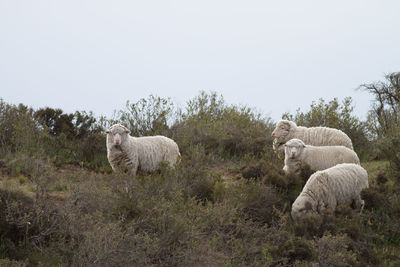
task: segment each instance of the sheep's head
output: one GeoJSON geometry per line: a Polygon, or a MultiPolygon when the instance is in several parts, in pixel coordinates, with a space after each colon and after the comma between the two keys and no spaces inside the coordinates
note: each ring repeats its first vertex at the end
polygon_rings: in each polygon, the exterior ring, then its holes
{"type": "Polygon", "coordinates": [[[283,141],[287,140],[289,134],[296,126],[296,124],[294,122],[286,120],[282,120],[280,121],[279,121],[271,135],[272,138],[276,138],[279,143],[285,142],[283,141]]]}
{"type": "Polygon", "coordinates": [[[107,137],[107,142],[112,146],[120,146],[125,142],[128,137],[128,136],[130,133],[129,129],[128,129],[124,126],[120,124],[114,124],[106,131],[107,137]]]}
{"type": "Polygon", "coordinates": [[[290,140],[284,144],[285,150],[285,157],[292,159],[298,158],[301,154],[306,146],[305,145],[303,141],[299,139],[292,139],[290,140]]]}
{"type": "Polygon", "coordinates": [[[292,206],[291,215],[294,221],[295,220],[299,218],[312,214],[316,214],[316,204],[312,200],[307,197],[303,196],[299,196],[295,201],[292,206]]]}

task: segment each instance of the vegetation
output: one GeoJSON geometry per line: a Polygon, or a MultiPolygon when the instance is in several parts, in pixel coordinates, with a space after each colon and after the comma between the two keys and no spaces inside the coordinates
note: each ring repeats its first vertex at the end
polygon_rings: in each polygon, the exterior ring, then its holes
{"type": "Polygon", "coordinates": [[[390,82],[376,84],[386,86],[370,114],[375,120],[360,121],[353,113],[352,100],[348,97],[341,103],[336,99],[326,103],[323,99],[312,103],[310,110],[283,116],[306,126],[327,126],[341,129],[352,138],[357,152],[362,156],[362,165],[369,171],[371,187],[361,193],[367,204],[361,216],[344,204],[320,217],[307,218],[295,224],[290,217],[291,205],[312,172],[305,167],[299,177],[287,176],[282,172],[283,162],[273,153],[271,135],[275,123],[248,107],[230,105],[218,94],[202,92],[182,109],[177,108],[171,100],[152,96],[134,103],[127,102],[125,109],[115,112],[113,119],[95,118],[93,114],[82,111],[68,114],[59,109],[45,108],[34,110],[24,105],[12,105],[0,100],[0,266],[11,266],[205,266],[368,266],[396,266],[400,264],[400,198],[398,193],[400,189],[400,137],[395,117],[399,109],[399,102],[383,101],[380,114],[377,110],[384,93],[399,90],[392,81],[396,74],[386,76],[390,82]],[[140,174],[135,177],[112,173],[106,157],[104,130],[116,121],[126,125],[136,135],[164,134],[177,141],[183,158],[175,170],[163,165],[158,173],[140,174]]]}

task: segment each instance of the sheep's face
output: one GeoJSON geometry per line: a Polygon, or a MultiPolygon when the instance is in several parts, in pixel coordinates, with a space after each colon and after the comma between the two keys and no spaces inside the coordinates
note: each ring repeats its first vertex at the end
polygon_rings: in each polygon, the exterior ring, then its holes
{"type": "Polygon", "coordinates": [[[106,131],[107,135],[107,142],[112,146],[121,146],[127,139],[130,132],[126,127],[116,124],[118,125],[113,125],[110,129],[106,131]]]}
{"type": "Polygon", "coordinates": [[[292,206],[291,215],[294,220],[298,219],[298,218],[313,214],[317,213],[315,212],[316,208],[310,200],[304,197],[300,196],[295,201],[292,206]]]}
{"type": "Polygon", "coordinates": [[[294,159],[300,156],[303,151],[303,150],[305,147],[305,145],[301,140],[297,139],[291,139],[284,145],[285,149],[285,157],[292,159],[294,159]]]}
{"type": "Polygon", "coordinates": [[[283,139],[288,135],[291,128],[291,124],[289,121],[285,120],[281,120],[276,126],[276,127],[273,132],[272,131],[271,137],[274,138],[281,140],[285,140],[283,139]]]}

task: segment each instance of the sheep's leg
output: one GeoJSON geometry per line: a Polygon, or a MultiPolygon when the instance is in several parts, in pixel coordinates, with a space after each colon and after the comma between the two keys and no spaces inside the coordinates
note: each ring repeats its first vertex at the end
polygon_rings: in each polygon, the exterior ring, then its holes
{"type": "Polygon", "coordinates": [[[114,172],[118,172],[120,171],[120,167],[118,163],[119,162],[114,161],[116,160],[113,160],[109,161],[109,162],[114,172]]]}
{"type": "Polygon", "coordinates": [[[325,213],[327,209],[327,205],[326,205],[322,202],[319,201],[316,207],[317,209],[317,213],[321,214],[325,213]]]}
{"type": "Polygon", "coordinates": [[[356,210],[359,210],[360,215],[361,214],[365,205],[365,201],[361,199],[361,196],[357,196],[354,200],[356,210]]]}
{"type": "Polygon", "coordinates": [[[114,172],[117,172],[117,168],[116,165],[111,162],[110,163],[111,167],[114,172]]]}
{"type": "Polygon", "coordinates": [[[283,167],[283,170],[287,175],[289,171],[288,169],[288,166],[286,165],[283,167]]]}
{"type": "Polygon", "coordinates": [[[137,176],[136,175],[138,168],[138,160],[129,160],[127,164],[128,168],[129,167],[130,172],[133,176],[137,176]]]}
{"type": "Polygon", "coordinates": [[[365,201],[363,200],[361,200],[361,204],[360,213],[361,214],[365,205],[365,201]]]}

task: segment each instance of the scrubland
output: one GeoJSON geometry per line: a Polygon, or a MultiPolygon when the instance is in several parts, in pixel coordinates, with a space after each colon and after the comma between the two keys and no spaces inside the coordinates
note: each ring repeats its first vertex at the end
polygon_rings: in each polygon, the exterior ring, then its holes
{"type": "Polygon", "coordinates": [[[0,101],[0,266],[398,266],[400,262],[400,167],[399,160],[400,138],[397,130],[385,136],[373,131],[372,120],[360,121],[353,113],[351,99],[313,102],[309,111],[283,115],[305,126],[319,125],[339,128],[350,136],[364,168],[368,171],[370,188],[361,192],[366,205],[361,216],[348,206],[342,206],[319,217],[308,218],[296,224],[290,218],[291,205],[313,171],[304,167],[300,176],[287,176],[282,172],[283,160],[273,153],[271,135],[275,122],[251,108],[227,104],[221,95],[202,92],[196,97],[188,101],[184,109],[178,109],[171,100],[153,96],[128,104],[111,118],[99,117],[84,111],[67,114],[58,109],[46,108],[35,110],[21,104],[17,106],[0,101]],[[113,173],[107,161],[104,129],[117,121],[129,127],[135,136],[161,134],[176,140],[183,158],[174,170],[164,164],[157,173],[139,173],[136,177],[113,173]]]}

